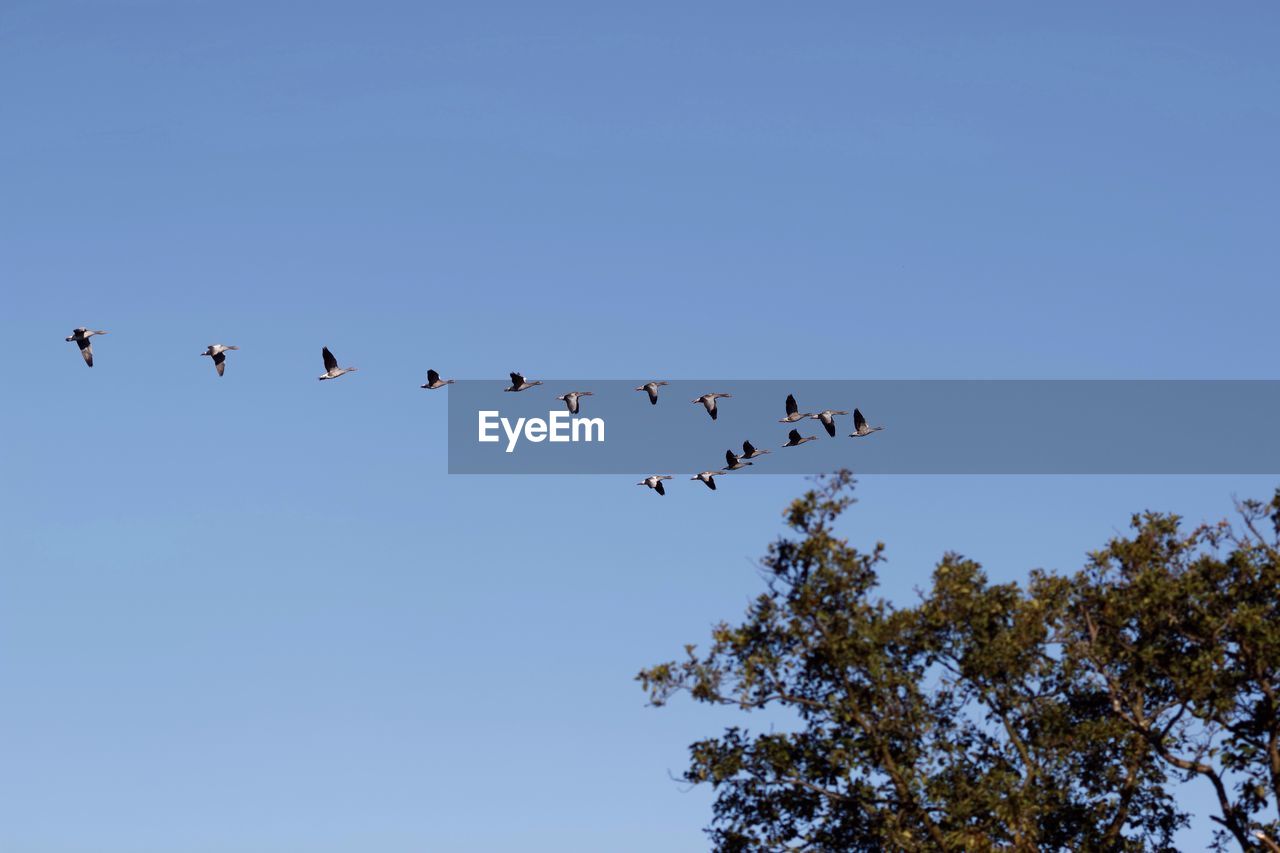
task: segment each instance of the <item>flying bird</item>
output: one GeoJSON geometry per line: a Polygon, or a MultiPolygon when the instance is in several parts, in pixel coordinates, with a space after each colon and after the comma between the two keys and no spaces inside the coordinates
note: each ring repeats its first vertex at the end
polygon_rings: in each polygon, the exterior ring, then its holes
{"type": "Polygon", "coordinates": [[[356,372],[359,368],[353,367],[340,368],[336,359],[327,347],[322,347],[322,356],[326,372],[317,378],[322,381],[329,379],[334,379],[351,372],[356,372]]]}
{"type": "Polygon", "coordinates": [[[743,462],[741,455],[734,454],[732,450],[726,450],[725,459],[726,457],[726,470],[731,471],[740,469],[752,465],[752,462],[743,462]]]}
{"type": "Polygon", "coordinates": [[[692,480],[698,480],[704,483],[710,490],[716,490],[716,484],[714,478],[717,475],[722,475],[726,473],[725,471],[715,470],[717,471],[707,471],[701,472],[695,476],[690,478],[692,480]]]}
{"type": "Polygon", "coordinates": [[[855,408],[853,415],[855,432],[850,434],[850,437],[863,437],[884,429],[882,426],[869,426],[865,418],[862,414],[859,409],[855,408]]]}
{"type": "Polygon", "coordinates": [[[782,447],[791,447],[799,445],[809,441],[817,440],[817,436],[806,436],[802,437],[796,428],[789,431],[788,440],[782,447]]]}
{"type": "Polygon", "coordinates": [[[714,420],[718,419],[717,398],[729,398],[733,395],[726,393],[707,393],[689,402],[696,404],[702,404],[706,409],[711,418],[714,420]]]}
{"type": "Polygon", "coordinates": [[[642,485],[654,490],[660,495],[665,495],[665,490],[662,481],[672,479],[671,475],[651,475],[635,485],[642,485]]]}
{"type": "Polygon", "coordinates": [[[828,409],[809,417],[819,420],[825,428],[830,437],[836,436],[836,428],[834,416],[839,415],[847,415],[850,413],[846,411],[828,409]]]}
{"type": "Polygon", "coordinates": [[[510,372],[511,385],[503,390],[507,392],[520,392],[536,386],[542,385],[542,381],[536,381],[528,382],[523,375],[517,372],[510,372]]]}
{"type": "Polygon", "coordinates": [[[593,396],[593,392],[588,391],[584,392],[580,391],[574,391],[558,397],[555,399],[565,402],[567,409],[571,415],[578,415],[580,406],[579,399],[585,396],[593,396]]]}
{"type": "Polygon", "coordinates": [[[766,449],[757,449],[748,441],[743,441],[743,452],[739,458],[751,459],[763,455],[771,453],[771,451],[766,449]]]}
{"type": "Polygon", "coordinates": [[[93,368],[93,353],[90,338],[96,335],[105,335],[109,332],[101,330],[90,330],[84,327],[80,327],[73,330],[72,334],[64,339],[68,342],[76,342],[79,348],[84,361],[88,367],[93,368]]]}
{"type": "Polygon", "coordinates": [[[669,384],[665,381],[650,381],[641,386],[634,389],[636,391],[643,391],[647,392],[650,401],[653,406],[658,402],[658,388],[669,384]]]}
{"type": "Polygon", "coordinates": [[[226,352],[239,349],[239,347],[234,345],[211,344],[207,347],[206,351],[200,354],[203,357],[211,357],[218,376],[224,376],[226,352]]]}
{"type": "Polygon", "coordinates": [[[787,413],[785,418],[781,419],[779,423],[793,423],[813,416],[809,413],[799,413],[797,402],[793,394],[788,394],[785,404],[787,413]]]}
{"type": "Polygon", "coordinates": [[[419,386],[424,389],[435,390],[443,387],[449,384],[452,384],[456,381],[452,379],[446,380],[442,380],[439,373],[432,369],[427,370],[427,383],[419,386]]]}

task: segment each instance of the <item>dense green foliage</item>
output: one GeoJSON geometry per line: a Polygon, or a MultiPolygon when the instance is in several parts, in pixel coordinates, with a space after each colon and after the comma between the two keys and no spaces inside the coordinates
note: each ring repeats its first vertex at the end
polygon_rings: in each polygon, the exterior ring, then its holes
{"type": "Polygon", "coordinates": [[[1171,850],[1173,833],[1188,820],[1173,801],[1173,788],[1182,783],[1210,785],[1218,800],[1218,846],[1278,851],[1280,786],[1280,490],[1271,502],[1238,504],[1239,521],[1183,531],[1177,517],[1150,513],[1133,517],[1131,535],[1108,543],[1075,575],[1033,572],[1024,584],[992,585],[976,563],[949,553],[935,568],[931,587],[914,606],[896,607],[874,595],[884,544],[862,552],[834,533],[834,524],[851,503],[852,477],[841,471],[792,503],[785,516],[792,533],[772,544],[762,562],[767,586],[738,625],[720,624],[705,652],[687,645],[685,658],[646,669],[638,677],[655,705],[685,690],[694,700],[755,710],[771,707],[768,730],[755,733],[735,727],[693,745],[685,780],[713,785],[716,795],[710,834],[719,850],[1171,850]]]}

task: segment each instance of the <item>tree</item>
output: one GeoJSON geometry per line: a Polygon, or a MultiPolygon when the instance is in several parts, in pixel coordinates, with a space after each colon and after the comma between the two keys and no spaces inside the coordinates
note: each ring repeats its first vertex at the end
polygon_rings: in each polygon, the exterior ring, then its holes
{"type": "Polygon", "coordinates": [[[1105,693],[1115,719],[1144,740],[1150,752],[1180,777],[1209,782],[1218,800],[1219,849],[1233,842],[1241,848],[1280,849],[1272,839],[1280,837],[1278,822],[1259,823],[1260,817],[1280,804],[1280,492],[1269,503],[1247,501],[1237,504],[1238,525],[1222,522],[1182,533],[1177,516],[1148,513],[1132,518],[1133,538],[1115,540],[1093,555],[1084,571],[1067,580],[1040,576],[1032,583],[1033,595],[1057,590],[1069,599],[1058,628],[1065,650],[1064,663],[1105,693]]]}
{"type": "Polygon", "coordinates": [[[1250,850],[1276,836],[1276,824],[1258,821],[1280,798],[1280,732],[1277,728],[1280,491],[1272,504],[1242,503],[1243,531],[1222,525],[1181,534],[1175,516],[1136,516],[1132,539],[1115,539],[1075,576],[1033,572],[1025,586],[989,584],[978,563],[947,553],[934,570],[931,587],[913,606],[894,606],[875,595],[876,567],[884,559],[884,544],[862,552],[835,534],[834,524],[853,502],[851,474],[838,471],[791,504],[785,518],[792,533],[773,542],[761,564],[767,585],[739,625],[717,625],[705,653],[686,645],[685,658],[645,669],[637,676],[656,706],[685,691],[696,701],[756,711],[773,707],[786,723],[756,734],[739,726],[691,745],[687,782],[712,785],[716,795],[709,832],[718,850],[1170,850],[1174,832],[1188,820],[1173,801],[1171,786],[1190,776],[1204,776],[1219,794],[1222,841],[1250,850]],[[1268,540],[1259,531],[1268,520],[1276,535],[1268,540]]]}

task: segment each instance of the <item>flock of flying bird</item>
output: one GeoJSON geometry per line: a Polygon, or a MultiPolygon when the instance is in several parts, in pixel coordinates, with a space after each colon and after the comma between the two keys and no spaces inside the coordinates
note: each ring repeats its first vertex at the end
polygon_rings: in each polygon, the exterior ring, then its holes
{"type": "MultiPolygon", "coordinates": [[[[726,463],[723,469],[703,471],[689,479],[702,482],[711,490],[717,489],[714,477],[755,464],[748,460],[767,454],[772,451],[757,448],[748,441],[743,441],[741,454],[730,449],[725,452],[726,463]]],[[[835,419],[836,415],[849,415],[848,411],[827,409],[817,413],[801,413],[794,395],[788,394],[785,403],[786,416],[778,422],[786,424],[793,424],[806,419],[820,420],[830,437],[835,437],[837,429],[835,419]]],[[[689,402],[702,405],[713,420],[718,418],[717,399],[732,398],[731,394],[718,392],[705,394],[689,402]]],[[[884,428],[870,425],[856,407],[853,411],[854,431],[849,437],[865,437],[884,428]]],[[[555,398],[565,403],[570,414],[579,415],[581,398],[594,395],[589,391],[572,391],[555,398]]],[[[510,374],[511,383],[504,391],[519,392],[541,385],[542,381],[530,381],[517,371],[510,374]]],[[[635,388],[637,392],[645,391],[652,406],[658,403],[660,387],[668,385],[666,381],[653,380],[635,388]]],[[[661,495],[667,494],[662,481],[673,479],[672,475],[655,475],[647,477],[635,485],[646,486],[661,495]]],[[[818,436],[803,436],[794,428],[789,431],[787,442],[781,447],[793,447],[816,440],[818,436]]],[[[425,389],[439,389],[455,380],[442,380],[436,371],[428,370],[428,383],[420,386],[425,389]]],[[[331,358],[325,349],[326,359],[331,358]]]]}
{"type": "MultiPolygon", "coordinates": [[[[689,479],[700,481],[713,490],[717,489],[714,477],[752,465],[752,459],[772,452],[757,448],[748,441],[743,441],[741,454],[726,449],[724,469],[703,471],[689,479]]],[[[788,394],[785,403],[786,416],[778,423],[793,424],[806,419],[813,419],[821,422],[829,436],[835,437],[837,430],[835,416],[849,415],[849,411],[828,409],[815,413],[801,413],[794,395],[788,394]]],[[[77,343],[87,367],[94,367],[91,339],[109,332],[80,327],[64,340],[77,343]]],[[[325,372],[317,378],[322,381],[336,378],[357,371],[357,367],[340,367],[336,358],[327,347],[322,347],[322,356],[325,372]]],[[[227,352],[240,349],[236,345],[210,344],[200,356],[211,358],[218,376],[224,375],[227,352]]],[[[718,418],[717,400],[733,397],[726,393],[707,393],[689,402],[702,405],[713,420],[718,418]]],[[[572,391],[555,398],[563,402],[571,415],[579,415],[581,398],[594,395],[592,391],[572,391]]],[[[854,431],[849,437],[864,437],[884,428],[870,425],[856,406],[853,412],[854,431]]],[[[512,371],[506,392],[521,392],[544,384],[539,380],[529,381],[520,373],[512,371]]],[[[635,485],[645,486],[665,496],[663,481],[673,479],[672,475],[650,475],[635,485]]],[[[633,390],[646,392],[651,405],[656,405],[659,398],[659,388],[667,385],[667,381],[650,381],[633,390]]],[[[436,390],[454,383],[454,379],[442,379],[437,371],[429,369],[423,389],[436,390]]],[[[802,436],[797,428],[789,431],[787,442],[782,447],[793,447],[816,440],[818,436],[802,436]]]]}
{"type": "MultiPolygon", "coordinates": [[[[772,451],[757,448],[749,441],[743,441],[741,454],[730,449],[725,452],[726,463],[723,469],[703,471],[689,479],[700,481],[713,491],[717,488],[714,477],[752,465],[748,460],[767,454],[772,451]]],[[[786,416],[778,423],[793,424],[806,419],[820,420],[830,437],[835,437],[837,429],[835,419],[836,415],[849,415],[848,411],[827,409],[817,413],[801,413],[794,395],[788,394],[785,403],[786,416]]],[[[703,405],[713,421],[718,417],[717,399],[732,397],[729,393],[709,393],[694,399],[690,403],[703,405]]],[[[870,425],[856,407],[853,411],[854,431],[849,437],[864,437],[884,428],[870,425]]],[[[663,481],[673,479],[672,475],[651,475],[635,485],[646,486],[661,495],[665,495],[663,481]]],[[[798,429],[792,428],[788,434],[788,440],[782,447],[795,447],[810,441],[816,441],[818,436],[802,436],[798,429]]],[[[651,403],[656,405],[658,397],[657,387],[668,383],[657,381],[647,383],[634,390],[647,392],[651,403]]]]}

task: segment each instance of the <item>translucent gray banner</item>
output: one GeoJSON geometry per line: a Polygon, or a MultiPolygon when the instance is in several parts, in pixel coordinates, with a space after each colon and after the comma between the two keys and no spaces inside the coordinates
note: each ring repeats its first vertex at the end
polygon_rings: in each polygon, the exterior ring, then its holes
{"type": "Polygon", "coordinates": [[[650,380],[550,380],[521,392],[503,392],[508,383],[492,380],[459,380],[448,392],[448,461],[450,474],[687,474],[726,468],[725,450],[742,453],[744,440],[769,453],[756,458],[741,474],[811,474],[846,466],[860,473],[955,474],[1280,474],[1280,380],[674,380],[659,388],[656,405],[637,387],[650,380]],[[821,421],[808,418],[784,425],[786,397],[793,393],[803,414],[839,409],[850,413],[835,415],[835,437],[830,437],[821,421]],[[855,407],[883,431],[853,438],[855,407]],[[574,391],[588,391],[575,418],[556,397],[574,391]],[[732,395],[717,400],[717,419],[693,399],[712,392],[732,395]],[[791,429],[816,439],[784,448],[791,429]]]}

